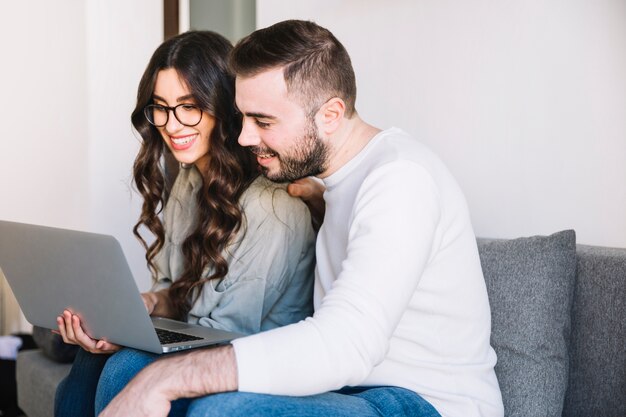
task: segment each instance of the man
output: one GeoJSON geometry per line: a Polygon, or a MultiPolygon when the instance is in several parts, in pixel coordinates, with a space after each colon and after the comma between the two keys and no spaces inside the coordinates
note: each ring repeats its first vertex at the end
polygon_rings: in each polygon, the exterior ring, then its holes
{"type": "Polygon", "coordinates": [[[263,174],[274,181],[293,181],[313,174],[324,180],[326,211],[316,247],[315,315],[299,323],[233,341],[232,345],[159,359],[139,373],[100,415],[105,416],[166,416],[172,401],[179,398],[201,397],[191,401],[186,416],[282,416],[394,416],[495,417],[504,415],[495,369],[496,356],[490,345],[490,314],[486,290],[466,203],[458,186],[443,164],[426,148],[397,128],[381,131],[361,120],[354,107],[356,92],[354,73],[346,50],[329,31],[311,22],[287,21],[253,33],[236,45],[231,62],[236,75],[236,103],[244,118],[239,142],[255,153],[263,174]]]}

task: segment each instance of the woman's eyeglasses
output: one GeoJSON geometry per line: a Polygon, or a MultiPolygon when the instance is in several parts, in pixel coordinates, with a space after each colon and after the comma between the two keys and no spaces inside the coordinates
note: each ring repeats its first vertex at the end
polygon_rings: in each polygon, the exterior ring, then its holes
{"type": "Polygon", "coordinates": [[[149,123],[157,127],[162,127],[166,125],[169,119],[170,110],[174,114],[175,118],[183,125],[191,127],[195,126],[200,123],[203,113],[201,109],[194,105],[184,103],[173,107],[166,106],[158,104],[153,104],[147,105],[144,109],[144,114],[149,123]]]}

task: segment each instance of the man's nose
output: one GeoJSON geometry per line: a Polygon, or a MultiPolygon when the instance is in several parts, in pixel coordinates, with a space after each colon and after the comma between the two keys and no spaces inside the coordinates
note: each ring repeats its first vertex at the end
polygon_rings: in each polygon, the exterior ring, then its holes
{"type": "Polygon", "coordinates": [[[242,146],[258,146],[261,141],[256,129],[254,127],[253,123],[244,119],[242,125],[242,129],[238,139],[238,143],[242,146]]]}

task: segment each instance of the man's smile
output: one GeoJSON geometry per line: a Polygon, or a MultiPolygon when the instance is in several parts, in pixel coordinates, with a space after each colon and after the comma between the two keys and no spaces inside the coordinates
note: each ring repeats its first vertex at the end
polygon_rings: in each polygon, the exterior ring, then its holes
{"type": "Polygon", "coordinates": [[[268,159],[277,156],[277,153],[273,152],[269,149],[262,149],[258,147],[251,147],[250,150],[253,153],[259,158],[262,159],[268,159]]]}

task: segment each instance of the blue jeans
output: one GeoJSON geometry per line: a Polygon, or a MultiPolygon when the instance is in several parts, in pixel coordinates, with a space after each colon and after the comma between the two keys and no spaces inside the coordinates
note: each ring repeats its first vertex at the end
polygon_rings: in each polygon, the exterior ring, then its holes
{"type": "MultiPolygon", "coordinates": [[[[406,389],[394,387],[347,387],[342,390],[304,397],[281,396],[240,392],[222,393],[191,399],[181,399],[173,402],[169,417],[214,417],[219,416],[240,417],[291,416],[314,417],[328,416],[341,417],[384,417],[388,416],[401,417],[441,417],[431,404],[415,393],[406,389]]],[[[157,355],[125,348],[111,357],[105,365],[98,385],[95,404],[97,413],[103,410],[106,406],[140,370],[158,358],[157,355]]]]}
{"type": "Polygon", "coordinates": [[[74,360],[72,367],[68,376],[58,385],[55,397],[54,415],[57,417],[95,417],[95,398],[98,382],[103,368],[110,355],[97,355],[89,353],[83,349],[79,349],[74,360]]]}

